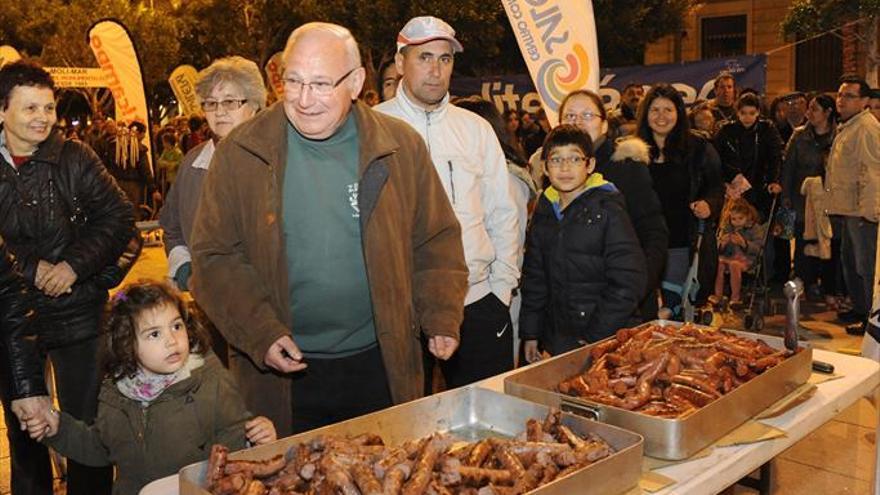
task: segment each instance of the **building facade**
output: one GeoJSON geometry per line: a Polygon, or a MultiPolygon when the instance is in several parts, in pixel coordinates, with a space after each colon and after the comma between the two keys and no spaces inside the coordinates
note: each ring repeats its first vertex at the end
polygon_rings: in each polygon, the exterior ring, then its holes
{"type": "MultiPolygon", "coordinates": [[[[807,91],[836,91],[838,78],[844,73],[845,36],[840,33],[826,35],[791,46],[792,40],[784,40],[779,27],[793,1],[789,0],[707,0],[694,9],[686,19],[684,28],[679,36],[671,35],[646,46],[644,64],[652,64],[691,61],[746,54],[767,54],[766,95],[770,99],[794,90],[807,91]]],[[[856,71],[864,74],[864,49],[860,46],[850,53],[856,57],[856,71]]]]}

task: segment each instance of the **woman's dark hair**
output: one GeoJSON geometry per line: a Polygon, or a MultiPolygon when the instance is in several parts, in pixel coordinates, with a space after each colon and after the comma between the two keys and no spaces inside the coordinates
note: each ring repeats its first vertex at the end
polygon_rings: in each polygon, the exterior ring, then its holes
{"type": "Polygon", "coordinates": [[[650,154],[652,161],[660,155],[660,150],[654,138],[654,134],[648,122],[648,112],[653,101],[659,98],[666,98],[672,102],[676,110],[677,120],[675,125],[665,140],[663,152],[667,158],[681,159],[688,152],[690,129],[690,125],[683,98],[676,88],[666,83],[658,83],[651,87],[639,107],[637,123],[637,135],[650,146],[650,154]]]}
{"type": "Polygon", "coordinates": [[[582,151],[585,157],[590,158],[594,156],[592,140],[588,133],[584,131],[577,126],[572,124],[562,124],[552,129],[545,139],[541,154],[541,159],[546,161],[550,154],[555,148],[568,145],[575,145],[582,151]]]}
{"type": "Polygon", "coordinates": [[[735,107],[737,111],[738,111],[744,107],[752,107],[756,109],[760,112],[762,108],[760,98],[754,93],[744,93],[736,100],[735,107]]]}
{"type": "Polygon", "coordinates": [[[494,104],[477,96],[464,97],[454,100],[455,105],[475,113],[488,121],[495,133],[501,145],[507,159],[511,160],[519,166],[523,167],[527,166],[526,160],[516,149],[513,143],[513,138],[507,130],[506,123],[502,118],[494,104]]]}
{"type": "Polygon", "coordinates": [[[129,285],[117,292],[110,302],[103,324],[101,346],[102,366],[106,377],[114,381],[134,375],[138,370],[137,349],[137,319],[144,311],[168,304],[177,308],[186,326],[191,353],[202,353],[210,349],[210,337],[199,318],[190,311],[178,292],[166,284],[154,282],[141,282],[129,285]]]}
{"type": "Polygon", "coordinates": [[[830,111],[827,118],[827,121],[830,126],[834,126],[839,117],[836,107],[836,103],[833,97],[823,93],[819,93],[811,99],[816,102],[824,111],[830,111]]]}
{"type": "Polygon", "coordinates": [[[582,89],[570,92],[562,101],[559,107],[559,113],[560,123],[567,103],[574,97],[581,96],[589,98],[597,108],[602,119],[603,120],[607,120],[607,110],[600,96],[596,93],[589,90],[582,89]]]}
{"type": "Polygon", "coordinates": [[[517,110],[513,108],[507,108],[501,115],[502,120],[504,123],[506,129],[506,125],[511,115],[515,115],[518,121],[519,119],[520,121],[520,112],[517,110]]]}
{"type": "Polygon", "coordinates": [[[784,104],[784,100],[781,96],[773,99],[770,105],[768,113],[769,118],[774,122],[778,124],[777,119],[777,115],[779,107],[784,104]]]}
{"type": "Polygon", "coordinates": [[[56,88],[53,80],[50,74],[37,63],[26,60],[20,60],[3,66],[0,70],[0,107],[4,110],[8,108],[10,96],[14,88],[18,86],[25,86],[50,89],[54,93],[56,88]]]}

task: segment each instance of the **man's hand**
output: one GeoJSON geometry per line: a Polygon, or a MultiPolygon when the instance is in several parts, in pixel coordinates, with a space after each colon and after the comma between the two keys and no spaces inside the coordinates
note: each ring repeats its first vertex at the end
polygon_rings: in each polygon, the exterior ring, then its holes
{"type": "Polygon", "coordinates": [[[247,439],[254,445],[260,445],[272,442],[276,440],[277,436],[275,428],[272,422],[267,417],[259,416],[245,423],[246,435],[247,439]]]}
{"type": "Polygon", "coordinates": [[[274,342],[270,347],[264,357],[264,363],[268,366],[283,373],[292,373],[306,368],[307,364],[303,362],[303,357],[301,351],[290,336],[283,336],[274,342]]]}
{"type": "Polygon", "coordinates": [[[525,358],[528,363],[533,363],[538,361],[542,359],[542,357],[538,347],[538,341],[533,339],[529,340],[524,340],[524,350],[525,358]]]}
{"type": "Polygon", "coordinates": [[[696,217],[700,219],[704,219],[708,218],[711,214],[711,210],[709,205],[706,201],[702,200],[698,200],[690,204],[690,207],[696,217]]]}
{"type": "Polygon", "coordinates": [[[43,284],[42,291],[47,295],[51,297],[57,297],[63,294],[70,292],[72,286],[77,279],[77,275],[66,261],[62,261],[51,268],[44,276],[42,280],[43,284]]]}
{"type": "Polygon", "coordinates": [[[779,194],[782,190],[782,186],[778,183],[773,182],[775,183],[770,183],[767,187],[768,191],[772,194],[779,194]]]}
{"type": "Polygon", "coordinates": [[[428,350],[437,358],[443,360],[448,360],[458,347],[459,341],[452,337],[440,335],[429,337],[428,342],[428,350]]]}

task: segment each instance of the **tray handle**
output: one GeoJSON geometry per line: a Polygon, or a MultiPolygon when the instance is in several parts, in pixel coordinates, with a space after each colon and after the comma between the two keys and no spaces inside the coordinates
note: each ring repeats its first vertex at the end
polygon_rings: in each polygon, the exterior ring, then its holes
{"type": "Polygon", "coordinates": [[[577,402],[570,401],[562,398],[560,405],[560,408],[563,412],[567,412],[596,421],[602,422],[604,418],[604,412],[603,408],[577,402]]]}

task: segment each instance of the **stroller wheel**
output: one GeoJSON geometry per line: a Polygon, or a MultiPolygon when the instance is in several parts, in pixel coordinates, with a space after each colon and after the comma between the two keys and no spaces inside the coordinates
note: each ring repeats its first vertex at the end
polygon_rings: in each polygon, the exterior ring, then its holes
{"type": "Polygon", "coordinates": [[[711,310],[707,310],[702,313],[700,320],[704,325],[711,325],[713,320],[714,316],[713,312],[711,310]]]}
{"type": "Polygon", "coordinates": [[[751,330],[755,319],[752,314],[746,314],[743,318],[743,323],[745,330],[751,330]]]}
{"type": "Polygon", "coordinates": [[[761,315],[757,315],[754,319],[753,324],[753,328],[756,332],[760,332],[763,330],[764,326],[764,319],[761,315]]]}

